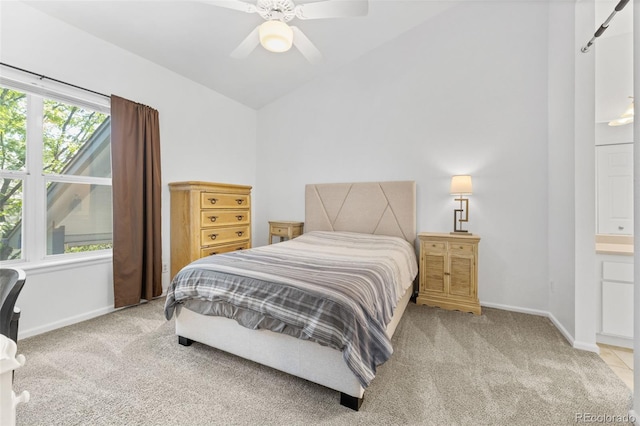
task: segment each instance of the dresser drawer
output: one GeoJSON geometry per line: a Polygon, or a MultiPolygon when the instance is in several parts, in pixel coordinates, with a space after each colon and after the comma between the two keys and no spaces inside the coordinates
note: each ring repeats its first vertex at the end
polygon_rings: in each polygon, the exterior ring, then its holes
{"type": "Polygon", "coordinates": [[[201,249],[201,257],[205,257],[218,254],[226,253],[240,250],[244,250],[250,248],[250,245],[248,241],[236,243],[213,246],[206,248],[201,249]]]}
{"type": "Polygon", "coordinates": [[[241,227],[215,228],[205,229],[201,230],[201,246],[204,247],[228,242],[245,240],[250,238],[249,230],[249,226],[239,226],[241,227]]]}
{"type": "Polygon", "coordinates": [[[250,205],[250,197],[247,195],[230,194],[207,192],[201,192],[201,208],[206,209],[217,209],[219,208],[224,209],[228,208],[249,207],[250,205]]]}
{"type": "Polygon", "coordinates": [[[211,227],[223,225],[241,224],[243,225],[249,223],[249,212],[246,210],[234,210],[230,211],[222,210],[209,209],[201,211],[201,227],[211,227]]]}

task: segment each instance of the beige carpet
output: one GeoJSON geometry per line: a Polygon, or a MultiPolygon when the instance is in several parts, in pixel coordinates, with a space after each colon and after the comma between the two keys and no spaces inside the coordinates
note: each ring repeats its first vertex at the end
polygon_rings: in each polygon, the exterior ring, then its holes
{"type": "Polygon", "coordinates": [[[631,393],[596,354],[572,349],[546,318],[485,308],[482,317],[410,304],[393,340],[395,352],[391,360],[379,368],[378,375],[365,394],[365,400],[360,412],[354,412],[339,405],[337,392],[196,343],[189,347],[179,346],[172,324],[162,318],[163,299],[142,306],[128,309],[18,342],[18,352],[26,355],[26,366],[16,371],[14,389],[31,392],[31,402],[17,406],[17,425],[307,425],[311,424],[412,425],[549,425],[576,424],[576,416],[582,413],[606,416],[626,416],[631,402],[631,393]]]}

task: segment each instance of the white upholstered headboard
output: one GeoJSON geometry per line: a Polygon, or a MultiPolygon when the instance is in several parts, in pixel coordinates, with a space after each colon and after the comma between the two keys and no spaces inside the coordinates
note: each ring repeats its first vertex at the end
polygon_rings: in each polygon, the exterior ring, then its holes
{"type": "Polygon", "coordinates": [[[386,182],[331,183],[327,184],[307,184],[305,190],[305,232],[320,230],[329,231],[345,231],[402,237],[413,244],[416,236],[416,185],[414,181],[393,181],[386,182]]]}

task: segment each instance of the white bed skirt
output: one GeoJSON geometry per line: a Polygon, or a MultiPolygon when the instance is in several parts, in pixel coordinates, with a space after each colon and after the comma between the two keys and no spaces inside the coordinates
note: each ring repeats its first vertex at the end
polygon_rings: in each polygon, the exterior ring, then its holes
{"type": "MultiPolygon", "coordinates": [[[[317,343],[266,330],[252,330],[239,325],[235,320],[222,317],[202,315],[181,307],[176,316],[176,335],[196,341],[313,382],[341,392],[356,398],[362,398],[364,391],[358,380],[343,360],[342,352],[317,343]]],[[[411,284],[399,302],[393,317],[387,328],[387,334],[391,339],[411,297],[413,287],[411,284]]]]}

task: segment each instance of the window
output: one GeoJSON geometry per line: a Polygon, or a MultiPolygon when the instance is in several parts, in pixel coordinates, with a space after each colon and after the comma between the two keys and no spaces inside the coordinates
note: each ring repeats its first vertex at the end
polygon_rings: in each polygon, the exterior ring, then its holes
{"type": "Polygon", "coordinates": [[[38,261],[54,255],[110,249],[112,245],[112,211],[110,133],[110,118],[107,108],[65,95],[42,90],[38,91],[25,84],[8,85],[4,80],[0,86],[0,261],[15,260],[38,261]]]}

